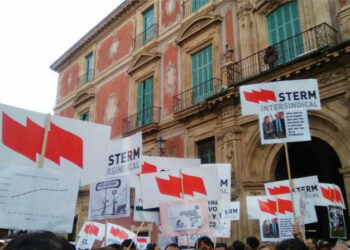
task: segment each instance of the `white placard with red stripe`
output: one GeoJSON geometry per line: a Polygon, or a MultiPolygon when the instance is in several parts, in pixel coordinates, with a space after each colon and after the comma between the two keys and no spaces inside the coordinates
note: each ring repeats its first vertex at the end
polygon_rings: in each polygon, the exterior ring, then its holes
{"type": "MultiPolygon", "coordinates": [[[[108,147],[111,128],[108,126],[67,118],[56,116],[52,116],[50,122],[45,153],[44,168],[53,169],[69,173],[73,172],[81,175],[83,185],[89,184],[93,180],[103,178],[107,161],[108,147]]],[[[46,114],[30,111],[0,104],[0,162],[7,164],[13,164],[26,166],[37,167],[41,153],[45,128],[46,114]]]]}
{"type": "Polygon", "coordinates": [[[204,198],[208,200],[214,200],[220,196],[218,185],[218,176],[216,167],[209,167],[205,168],[187,168],[181,169],[182,173],[182,183],[179,170],[173,170],[166,172],[160,172],[148,174],[143,174],[140,176],[143,201],[143,208],[150,208],[159,207],[159,203],[162,201],[176,200],[181,200],[181,193],[183,193],[185,199],[204,198]]]}
{"type": "Polygon", "coordinates": [[[136,236],[137,235],[133,232],[121,226],[115,224],[109,223],[107,223],[107,227],[106,244],[107,245],[115,243],[120,244],[125,240],[128,239],[134,239],[136,236]]]}
{"type": "Polygon", "coordinates": [[[144,237],[138,236],[135,241],[137,249],[138,250],[146,250],[147,248],[147,244],[151,242],[151,237],[144,237]]]}
{"type": "Polygon", "coordinates": [[[100,241],[102,241],[105,235],[105,224],[92,221],[86,221],[83,226],[79,232],[78,236],[81,237],[85,237],[90,236],[100,241]]]}
{"type": "Polygon", "coordinates": [[[339,206],[343,209],[347,209],[346,208],[344,200],[341,189],[340,188],[338,185],[325,183],[319,183],[320,187],[320,191],[322,195],[322,200],[320,204],[317,205],[327,206],[331,205],[335,206],[339,206]]]}
{"type": "Polygon", "coordinates": [[[240,95],[242,110],[242,114],[245,115],[258,114],[262,112],[275,112],[293,109],[316,110],[321,109],[320,98],[318,88],[317,79],[304,79],[300,80],[278,81],[274,82],[246,85],[240,86],[240,95]]]}

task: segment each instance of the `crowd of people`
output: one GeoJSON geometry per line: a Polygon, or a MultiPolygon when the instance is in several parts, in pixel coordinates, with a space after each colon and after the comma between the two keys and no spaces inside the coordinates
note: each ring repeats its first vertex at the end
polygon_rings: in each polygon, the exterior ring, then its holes
{"type": "MultiPolygon", "coordinates": [[[[223,243],[218,243],[214,244],[210,238],[205,236],[197,239],[195,248],[199,250],[279,250],[345,250],[350,249],[350,241],[337,240],[335,244],[332,244],[328,241],[322,240],[318,240],[311,238],[303,239],[300,228],[296,225],[294,225],[293,230],[294,238],[285,240],[281,242],[268,242],[260,243],[256,237],[248,237],[245,241],[235,240],[230,247],[223,243]]],[[[72,250],[76,249],[74,245],[67,241],[66,239],[51,232],[43,231],[39,232],[27,233],[19,234],[5,245],[1,246],[0,250],[72,250]]],[[[136,246],[131,238],[122,242],[122,244],[113,244],[103,247],[93,249],[95,250],[136,250],[136,246]]],[[[164,250],[176,250],[187,249],[187,246],[180,246],[176,243],[172,243],[167,245],[164,250]]],[[[147,250],[154,250],[158,249],[155,243],[149,243],[147,246],[147,250]]]]}

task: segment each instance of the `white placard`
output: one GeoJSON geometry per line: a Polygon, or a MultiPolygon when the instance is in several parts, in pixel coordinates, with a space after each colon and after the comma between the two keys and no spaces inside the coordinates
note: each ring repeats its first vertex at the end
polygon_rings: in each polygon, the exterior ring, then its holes
{"type": "Polygon", "coordinates": [[[128,239],[134,239],[136,236],[136,234],[129,230],[121,226],[115,224],[109,223],[107,225],[106,246],[107,245],[115,243],[120,244],[125,240],[128,239]]]}
{"type": "Polygon", "coordinates": [[[235,220],[239,220],[240,218],[240,203],[239,201],[231,202],[224,201],[220,203],[220,208],[221,214],[223,219],[235,220]]]}
{"type": "Polygon", "coordinates": [[[86,221],[80,230],[78,236],[86,238],[87,237],[92,237],[97,240],[102,241],[105,235],[105,229],[106,225],[105,224],[92,221],[86,221]]]}
{"type": "Polygon", "coordinates": [[[319,183],[320,187],[320,192],[322,196],[322,198],[319,204],[316,205],[324,206],[328,206],[332,205],[335,206],[339,206],[343,209],[347,209],[346,208],[344,200],[341,189],[340,188],[338,185],[325,183],[319,183]]]}
{"type": "Polygon", "coordinates": [[[292,230],[293,228],[293,215],[279,215],[281,216],[269,217],[263,217],[259,218],[259,222],[261,235],[261,240],[264,242],[274,242],[278,241],[279,242],[284,240],[287,239],[293,238],[292,230]]]}
{"type": "Polygon", "coordinates": [[[79,237],[79,238],[75,246],[75,249],[77,250],[81,250],[92,249],[94,242],[96,238],[90,235],[84,235],[86,236],[79,237]]]}
{"type": "Polygon", "coordinates": [[[240,86],[240,95],[242,110],[242,114],[245,115],[258,114],[262,112],[268,112],[275,113],[280,111],[284,111],[292,109],[317,110],[321,109],[320,97],[319,94],[317,80],[315,79],[305,79],[301,80],[278,81],[274,82],[246,85],[240,86]]]}
{"type": "Polygon", "coordinates": [[[129,176],[125,175],[119,177],[106,180],[93,182],[90,186],[89,213],[89,220],[126,217],[130,217],[130,197],[129,176]]]}
{"type": "Polygon", "coordinates": [[[79,186],[79,176],[75,174],[66,175],[65,173],[52,170],[1,164],[0,167],[0,198],[0,227],[4,228],[26,230],[47,230],[55,232],[68,233],[72,231],[79,186]]]}

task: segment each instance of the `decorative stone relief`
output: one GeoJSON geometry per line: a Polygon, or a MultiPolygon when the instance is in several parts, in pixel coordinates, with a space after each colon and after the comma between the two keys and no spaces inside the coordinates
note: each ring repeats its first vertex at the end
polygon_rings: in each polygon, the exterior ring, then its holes
{"type": "Polygon", "coordinates": [[[177,82],[177,71],[175,66],[173,62],[169,61],[169,62],[166,68],[165,85],[165,90],[167,94],[172,95],[173,95],[176,88],[177,82]]]}
{"type": "Polygon", "coordinates": [[[177,0],[167,0],[166,3],[165,7],[166,11],[166,13],[169,17],[174,11],[176,6],[176,2],[175,1],[177,0]]]}
{"type": "Polygon", "coordinates": [[[109,58],[111,59],[115,56],[118,51],[119,44],[119,40],[118,39],[114,39],[109,49],[109,58]]]}
{"type": "Polygon", "coordinates": [[[113,93],[109,95],[106,106],[105,110],[104,119],[104,123],[110,125],[114,122],[115,118],[116,118],[119,111],[118,104],[118,97],[113,93]]]}
{"type": "Polygon", "coordinates": [[[232,161],[234,152],[233,151],[233,143],[228,143],[227,146],[226,152],[226,156],[227,162],[231,162],[232,161]]]}
{"type": "Polygon", "coordinates": [[[69,73],[67,81],[67,86],[70,86],[72,82],[72,73],[69,73]]]}

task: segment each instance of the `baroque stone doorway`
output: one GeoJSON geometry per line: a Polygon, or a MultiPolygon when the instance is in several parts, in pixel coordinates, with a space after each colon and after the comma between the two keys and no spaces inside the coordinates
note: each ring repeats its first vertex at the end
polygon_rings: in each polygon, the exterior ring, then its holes
{"type": "MultiPolygon", "coordinates": [[[[341,187],[344,199],[346,198],[343,178],[339,171],[341,164],[337,154],[333,148],[326,142],[316,137],[312,137],[312,141],[304,142],[288,143],[288,148],[291,172],[292,178],[296,178],[317,175],[320,183],[333,183],[341,187]]],[[[317,223],[310,224],[306,225],[306,237],[312,237],[318,239],[329,239],[329,226],[327,207],[321,207],[315,206],[318,219],[317,223]]],[[[283,151],[279,157],[275,171],[275,179],[276,181],[288,179],[285,154],[283,151]]],[[[346,222],[348,238],[349,236],[349,218],[348,213],[344,211],[346,222]]]]}

